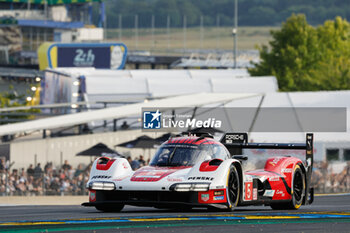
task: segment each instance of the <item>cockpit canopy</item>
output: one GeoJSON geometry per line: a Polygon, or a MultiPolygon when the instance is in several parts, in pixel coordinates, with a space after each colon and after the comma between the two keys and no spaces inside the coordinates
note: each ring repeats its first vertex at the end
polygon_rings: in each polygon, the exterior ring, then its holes
{"type": "Polygon", "coordinates": [[[227,149],[222,145],[218,143],[216,144],[202,144],[198,145],[182,143],[177,143],[175,144],[163,144],[158,150],[152,160],[150,164],[152,166],[169,166],[173,167],[182,166],[192,166],[201,161],[210,160],[215,158],[224,160],[229,159],[230,155],[227,149]]]}

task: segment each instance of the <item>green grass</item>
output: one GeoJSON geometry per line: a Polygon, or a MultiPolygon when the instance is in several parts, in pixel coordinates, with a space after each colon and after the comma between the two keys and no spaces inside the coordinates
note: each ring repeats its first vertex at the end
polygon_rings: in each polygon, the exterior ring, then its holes
{"type": "MultiPolygon", "coordinates": [[[[156,28],[154,32],[154,40],[150,28],[138,29],[138,42],[136,42],[135,35],[135,29],[122,29],[122,36],[120,41],[119,38],[119,29],[108,29],[107,34],[107,41],[116,41],[125,43],[130,50],[146,50],[161,53],[170,53],[182,48],[191,49],[205,49],[228,50],[232,50],[233,44],[232,27],[222,27],[218,28],[214,27],[206,27],[203,31],[203,38],[201,41],[201,35],[199,26],[192,28],[187,28],[186,35],[186,47],[184,44],[184,34],[182,28],[171,28],[169,39],[168,37],[166,28],[156,28]]],[[[279,29],[276,27],[240,27],[238,30],[238,38],[237,46],[239,50],[245,50],[256,49],[256,45],[268,44],[268,41],[271,40],[270,30],[279,29]]]]}

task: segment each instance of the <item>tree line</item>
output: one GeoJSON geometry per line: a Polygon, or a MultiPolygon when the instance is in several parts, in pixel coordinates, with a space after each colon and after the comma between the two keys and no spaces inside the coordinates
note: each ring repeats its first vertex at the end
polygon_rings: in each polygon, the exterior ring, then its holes
{"type": "Polygon", "coordinates": [[[277,78],[280,91],[307,91],[330,90],[350,90],[350,23],[341,17],[337,17],[333,20],[327,20],[323,24],[316,27],[311,26],[307,21],[305,15],[300,14],[298,15],[293,15],[282,25],[281,29],[271,32],[272,38],[268,46],[266,45],[259,48],[260,53],[261,63],[255,64],[255,68],[249,69],[250,74],[254,76],[274,75],[277,78]]]}
{"type": "MultiPolygon", "coordinates": [[[[121,13],[122,17],[122,28],[131,28],[135,26],[134,17],[138,14],[138,27],[145,28],[151,27],[151,19],[154,14],[156,27],[166,27],[167,23],[167,17],[170,16],[171,27],[183,27],[183,16],[186,15],[187,26],[191,27],[199,25],[201,16],[204,16],[204,26],[215,26],[218,24],[221,26],[233,26],[234,0],[131,0],[105,0],[106,7],[107,23],[108,28],[117,28],[119,24],[118,20],[121,13]]],[[[311,25],[316,25],[321,24],[326,20],[333,19],[337,16],[344,18],[350,18],[350,1],[338,0],[295,0],[291,1],[283,0],[238,0],[238,9],[239,15],[238,17],[239,25],[244,26],[275,26],[279,25],[294,13],[301,13],[306,15],[311,25]]],[[[96,13],[96,17],[94,20],[96,24],[98,20],[96,13]]],[[[96,3],[95,12],[97,12],[98,8],[96,3]]]]}

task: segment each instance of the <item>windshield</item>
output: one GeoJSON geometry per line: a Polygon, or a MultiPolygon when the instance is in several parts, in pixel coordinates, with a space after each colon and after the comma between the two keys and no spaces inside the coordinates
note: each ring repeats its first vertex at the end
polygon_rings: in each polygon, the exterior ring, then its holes
{"type": "Polygon", "coordinates": [[[224,160],[228,158],[228,151],[223,148],[223,146],[217,145],[201,145],[197,146],[185,144],[167,144],[160,147],[153,158],[150,164],[152,166],[192,166],[200,161],[209,160],[215,158],[223,159],[224,160]]]}

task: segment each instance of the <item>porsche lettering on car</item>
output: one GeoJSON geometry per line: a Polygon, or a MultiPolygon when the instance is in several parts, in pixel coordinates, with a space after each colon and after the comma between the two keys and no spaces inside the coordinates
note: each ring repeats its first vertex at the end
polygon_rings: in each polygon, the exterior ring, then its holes
{"type": "Polygon", "coordinates": [[[89,190],[89,202],[83,203],[84,206],[93,206],[100,211],[121,211],[125,205],[148,206],[159,208],[201,207],[231,210],[238,206],[255,205],[268,205],[275,209],[297,209],[302,205],[312,204],[313,200],[313,189],[310,185],[313,161],[313,134],[306,134],[306,143],[248,143],[248,137],[246,133],[226,133],[219,142],[211,136],[206,134],[199,136],[182,136],[170,138],[158,148],[149,165],[133,171],[125,158],[116,158],[100,157],[94,161],[87,186],[89,190]],[[268,149],[305,150],[305,160],[290,156],[279,156],[268,158],[263,169],[248,171],[244,171],[242,164],[248,158],[243,155],[235,155],[234,151],[238,149],[268,149]]]}

